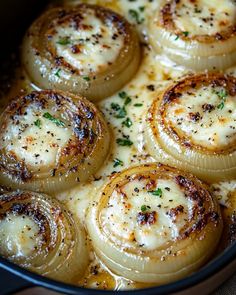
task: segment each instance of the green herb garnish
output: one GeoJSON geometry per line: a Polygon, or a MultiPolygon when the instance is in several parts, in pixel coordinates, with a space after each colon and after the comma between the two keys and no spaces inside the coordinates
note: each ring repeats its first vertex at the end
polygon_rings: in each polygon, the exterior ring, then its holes
{"type": "Polygon", "coordinates": [[[125,118],[127,114],[127,112],[125,108],[123,107],[121,108],[120,109],[118,113],[117,113],[115,117],[118,118],[125,118]]]}
{"type": "Polygon", "coordinates": [[[227,95],[228,95],[227,91],[224,89],[223,89],[218,92],[216,92],[216,93],[221,100],[220,104],[218,105],[217,106],[218,109],[222,110],[224,107],[227,95]]]}
{"type": "Polygon", "coordinates": [[[55,71],[55,77],[56,75],[59,79],[60,77],[60,75],[61,69],[57,69],[56,73],[55,71]]]}
{"type": "Polygon", "coordinates": [[[136,107],[142,107],[144,105],[141,103],[137,103],[133,105],[136,107]]]}
{"type": "Polygon", "coordinates": [[[142,205],[141,208],[140,208],[143,213],[144,213],[150,209],[151,209],[151,207],[146,205],[142,205]]]}
{"type": "Polygon", "coordinates": [[[120,92],[118,93],[120,94],[118,94],[120,98],[125,99],[127,97],[127,93],[124,91],[120,92]]]}
{"type": "Polygon", "coordinates": [[[90,81],[90,77],[86,76],[84,76],[83,79],[87,81],[90,81]]]}
{"type": "Polygon", "coordinates": [[[148,193],[152,193],[150,194],[161,197],[162,195],[162,191],[159,187],[158,189],[152,191],[148,191],[148,193]]]}
{"type": "Polygon", "coordinates": [[[123,138],[118,138],[116,141],[117,144],[121,146],[129,146],[133,145],[133,142],[131,140],[123,138]]]}
{"type": "Polygon", "coordinates": [[[60,38],[57,42],[57,44],[63,45],[67,45],[71,43],[70,39],[68,38],[70,37],[63,37],[65,38],[60,38]]]}
{"type": "Polygon", "coordinates": [[[61,127],[65,127],[65,123],[59,119],[56,118],[51,115],[51,114],[47,112],[43,114],[43,117],[51,121],[57,125],[57,126],[61,127]]]}
{"type": "Polygon", "coordinates": [[[134,20],[138,23],[136,24],[141,24],[144,20],[144,18],[141,18],[139,12],[133,9],[130,9],[129,12],[130,16],[134,19],[136,19],[134,20]]]}
{"type": "Polygon", "coordinates": [[[34,125],[38,127],[39,129],[41,127],[41,123],[40,119],[37,119],[34,123],[34,125]]]}
{"type": "Polygon", "coordinates": [[[113,166],[114,168],[118,166],[123,166],[124,165],[123,161],[117,158],[116,158],[113,160],[114,164],[113,166]]]}
{"type": "Polygon", "coordinates": [[[127,127],[130,128],[133,124],[130,118],[126,118],[126,120],[122,122],[122,126],[123,125],[127,127]]]}
{"type": "Polygon", "coordinates": [[[111,109],[117,111],[121,109],[120,105],[116,103],[111,103],[111,109]]]}
{"type": "Polygon", "coordinates": [[[139,10],[142,12],[145,10],[145,6],[141,6],[140,8],[139,6],[139,10]]]}
{"type": "Polygon", "coordinates": [[[189,32],[187,31],[183,31],[182,33],[186,38],[189,34],[189,32]]]}

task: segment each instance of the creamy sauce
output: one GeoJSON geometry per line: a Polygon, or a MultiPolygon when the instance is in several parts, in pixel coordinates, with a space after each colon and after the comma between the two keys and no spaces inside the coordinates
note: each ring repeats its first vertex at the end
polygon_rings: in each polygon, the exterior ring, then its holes
{"type": "MultiPolygon", "coordinates": [[[[113,172],[142,163],[153,162],[154,160],[146,151],[143,136],[145,125],[144,115],[151,103],[157,96],[158,92],[168,85],[174,80],[190,72],[181,66],[177,66],[161,55],[157,55],[148,45],[144,45],[142,63],[135,77],[122,89],[117,93],[110,97],[96,104],[104,114],[107,121],[112,131],[114,139],[112,143],[110,156],[96,175],[96,180],[88,183],[78,185],[70,190],[61,193],[56,196],[59,200],[65,204],[68,209],[84,223],[87,208],[91,200],[96,193],[104,184],[113,172]],[[121,108],[125,103],[125,101],[129,101],[125,106],[127,113],[125,117],[120,119],[116,118],[116,113],[111,104],[118,104],[121,108]],[[122,146],[116,143],[116,139],[128,139],[132,144],[129,146],[122,146]]],[[[105,1],[97,0],[91,0],[85,2],[98,4],[108,7],[122,14],[131,22],[135,24],[142,40],[147,42],[147,21],[158,6],[158,1],[151,1],[141,0],[133,1],[123,0],[117,1],[109,0],[105,1]]],[[[89,287],[105,289],[113,289],[117,290],[147,287],[147,285],[133,282],[113,274],[91,253],[93,261],[89,267],[84,277],[77,284],[89,287]]],[[[135,231],[139,243],[144,243],[147,248],[151,249],[162,243],[162,239],[158,239],[148,234],[143,236],[141,230],[134,227],[132,222],[127,232],[118,231],[122,226],[122,219],[117,230],[117,232],[125,237],[129,236],[131,232],[135,231]]],[[[159,202],[164,203],[168,203],[171,198],[176,205],[191,206],[191,204],[186,204],[186,200],[177,189],[173,187],[174,183],[167,183],[163,180],[160,186],[172,186],[175,191],[174,195],[169,192],[165,192],[165,198],[159,202]]],[[[7,100],[19,92],[26,93],[33,89],[37,89],[26,78],[23,80],[18,80],[6,99],[7,100]]],[[[214,185],[226,191],[224,194],[216,190],[215,192],[218,197],[225,200],[222,204],[226,204],[227,194],[236,188],[236,180],[229,183],[231,184],[222,183],[214,185]]],[[[57,44],[57,50],[71,62],[75,63],[78,67],[82,66],[75,56],[68,52],[68,48],[57,44]]],[[[135,195],[132,199],[133,205],[136,211],[139,209],[144,197],[151,207],[156,205],[150,195],[142,194],[136,203],[135,195]]],[[[121,216],[124,209],[117,201],[114,196],[112,200],[119,210],[120,214],[116,215],[116,219],[121,216]]],[[[171,221],[159,211],[161,224],[167,224],[171,225],[171,221]]],[[[57,37],[65,37],[68,33],[63,30],[59,32],[57,37]]],[[[170,231],[170,235],[175,236],[180,225],[170,231]]],[[[178,19],[179,24],[185,28],[184,17],[178,19]]],[[[107,210],[103,212],[104,216],[104,220],[111,212],[107,210]]],[[[72,1],[64,0],[63,3],[78,3],[78,1],[72,1]]],[[[236,67],[229,70],[228,72],[236,74],[236,67]]],[[[217,5],[212,5],[218,9],[222,8],[218,0],[217,5]]],[[[111,59],[115,58],[115,54],[111,57],[104,55],[104,58],[111,59]]],[[[193,19],[190,26],[197,26],[193,19]]],[[[223,127],[216,132],[225,132],[223,127]]],[[[100,62],[98,59],[96,65],[92,62],[94,66],[98,66],[100,62]]],[[[69,36],[72,38],[78,38],[78,36],[69,36]]],[[[217,100],[216,94],[212,99],[217,100]]],[[[115,45],[119,48],[119,42],[115,45]]],[[[96,46],[94,50],[100,50],[96,46]]],[[[89,64],[85,65],[89,70],[89,64]]],[[[228,18],[232,18],[231,13],[228,18]]],[[[133,189],[127,187],[127,190],[133,189]]],[[[209,4],[206,9],[210,8],[209,4]]],[[[202,30],[206,30],[205,26],[202,30]]],[[[16,145],[20,143],[15,142],[16,145]]],[[[106,226],[110,225],[105,223],[106,226]]]]}

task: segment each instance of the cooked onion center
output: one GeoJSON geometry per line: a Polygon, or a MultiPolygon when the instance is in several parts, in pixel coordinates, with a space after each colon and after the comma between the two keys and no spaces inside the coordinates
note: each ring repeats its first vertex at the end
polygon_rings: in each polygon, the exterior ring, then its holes
{"type": "Polygon", "coordinates": [[[206,0],[191,1],[187,1],[181,0],[176,6],[174,13],[173,19],[176,27],[184,32],[188,32],[191,36],[202,35],[214,35],[228,29],[232,26],[236,24],[236,5],[230,0],[221,0],[223,1],[214,0],[210,1],[206,0]]]}
{"type": "Polygon", "coordinates": [[[58,159],[57,158],[60,154],[62,148],[67,144],[73,133],[72,128],[66,121],[58,117],[59,112],[55,113],[50,109],[39,109],[36,103],[32,103],[25,108],[22,114],[16,115],[12,118],[10,118],[12,124],[7,124],[7,128],[2,135],[1,141],[3,146],[8,150],[6,151],[14,156],[16,156],[19,161],[24,161],[31,169],[31,171],[40,171],[40,168],[47,166],[54,166],[58,159]]]}
{"type": "Polygon", "coordinates": [[[11,256],[20,257],[30,256],[34,251],[37,251],[37,248],[40,248],[43,241],[38,225],[29,217],[24,215],[16,216],[13,214],[8,214],[4,219],[0,220],[0,237],[1,235],[0,244],[0,250],[1,254],[7,257],[11,256]]]}
{"type": "Polygon", "coordinates": [[[103,71],[115,61],[124,43],[124,36],[119,31],[116,25],[110,19],[102,20],[97,17],[94,10],[88,8],[80,15],[76,15],[70,18],[70,20],[56,25],[56,31],[52,39],[52,43],[56,50],[58,56],[63,57],[66,62],[78,70],[79,70],[82,75],[103,71]]]}
{"type": "Polygon", "coordinates": [[[184,137],[187,141],[190,140],[192,144],[199,145],[205,148],[211,149],[212,148],[223,148],[227,147],[236,141],[236,96],[231,96],[224,87],[203,86],[197,89],[189,89],[181,94],[181,96],[172,102],[171,102],[166,111],[165,118],[167,125],[171,126],[180,137],[184,137]]]}
{"type": "Polygon", "coordinates": [[[190,217],[189,215],[192,211],[193,205],[192,201],[186,198],[184,193],[176,183],[172,179],[162,179],[157,180],[145,179],[136,179],[127,183],[113,191],[105,208],[103,208],[100,215],[102,228],[107,234],[111,238],[117,239],[116,242],[121,243],[126,247],[131,248],[136,248],[148,250],[153,250],[166,244],[168,241],[173,240],[180,235],[180,231],[188,221],[190,217]]]}

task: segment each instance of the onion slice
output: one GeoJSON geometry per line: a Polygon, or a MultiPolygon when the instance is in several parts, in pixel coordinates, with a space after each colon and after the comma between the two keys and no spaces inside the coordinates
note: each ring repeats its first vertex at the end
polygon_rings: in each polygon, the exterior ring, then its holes
{"type": "Polygon", "coordinates": [[[196,270],[208,260],[213,253],[221,234],[222,222],[218,205],[204,184],[194,177],[176,169],[160,164],[147,164],[141,166],[130,168],[115,175],[103,188],[94,199],[88,211],[87,218],[87,227],[95,252],[112,271],[129,279],[140,282],[162,284],[171,282],[182,278],[196,270]]]}
{"type": "Polygon", "coordinates": [[[154,49],[165,54],[176,63],[198,71],[205,70],[222,70],[232,66],[236,63],[236,6],[234,2],[230,0],[214,1],[185,1],[165,0],[160,2],[159,7],[155,14],[154,18],[150,20],[150,40],[154,49]]]}
{"type": "Polygon", "coordinates": [[[110,134],[106,123],[102,115],[91,102],[81,97],[58,91],[46,90],[40,92],[36,91],[13,100],[0,117],[0,140],[1,144],[0,153],[0,180],[3,185],[18,188],[29,189],[35,191],[53,193],[70,188],[81,182],[85,181],[95,173],[100,167],[107,156],[109,149],[110,134]]]}
{"type": "Polygon", "coordinates": [[[84,230],[79,224],[79,222],[74,220],[69,212],[55,200],[46,195],[32,192],[22,191],[18,191],[4,194],[0,196],[0,232],[1,236],[0,243],[0,253],[9,260],[21,266],[39,274],[64,282],[72,283],[83,275],[88,264],[88,252],[84,230]]]}
{"type": "Polygon", "coordinates": [[[146,121],[148,125],[145,129],[145,135],[147,148],[153,157],[165,163],[174,165],[185,170],[187,170],[208,181],[215,181],[235,178],[236,169],[236,80],[233,76],[228,76],[215,73],[188,76],[173,84],[158,95],[157,99],[153,103],[146,116],[146,121]]]}
{"type": "Polygon", "coordinates": [[[91,100],[99,100],[109,96],[117,91],[125,85],[132,77],[136,73],[140,60],[140,48],[138,36],[133,26],[127,22],[124,18],[111,10],[96,5],[82,4],[71,7],[61,7],[49,9],[38,18],[29,29],[26,35],[23,43],[22,58],[24,66],[30,77],[35,84],[42,88],[54,88],[79,94],[84,95],[91,100]]]}

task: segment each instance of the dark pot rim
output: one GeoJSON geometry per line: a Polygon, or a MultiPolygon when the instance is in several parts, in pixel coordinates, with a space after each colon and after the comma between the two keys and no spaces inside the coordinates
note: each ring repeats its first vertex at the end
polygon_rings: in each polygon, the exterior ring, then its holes
{"type": "MultiPolygon", "coordinates": [[[[123,294],[131,294],[135,295],[142,294],[148,294],[146,295],[155,294],[162,295],[166,294],[170,294],[174,292],[178,292],[194,286],[206,280],[222,270],[231,262],[235,259],[236,255],[236,244],[233,244],[217,257],[215,258],[197,272],[193,274],[188,277],[169,284],[149,288],[123,291],[118,291],[123,294]]],[[[105,290],[89,289],[68,284],[56,281],[31,272],[16,265],[1,257],[0,258],[0,268],[1,268],[27,281],[36,286],[38,286],[53,290],[59,292],[69,294],[103,295],[101,294],[111,295],[117,293],[117,291],[109,291],[105,290]]]]}

